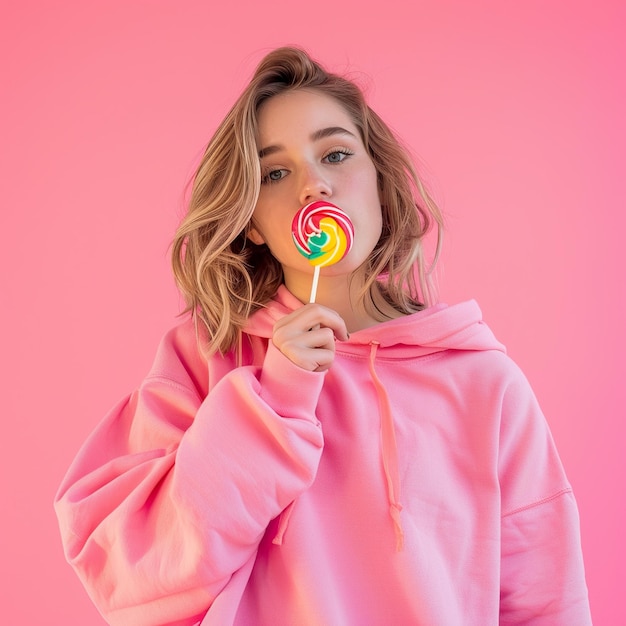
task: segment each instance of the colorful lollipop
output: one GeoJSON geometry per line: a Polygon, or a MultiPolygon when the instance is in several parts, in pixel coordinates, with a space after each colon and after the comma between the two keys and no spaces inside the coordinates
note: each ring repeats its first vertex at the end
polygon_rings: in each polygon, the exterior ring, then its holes
{"type": "Polygon", "coordinates": [[[296,246],[301,254],[307,258],[314,267],[314,274],[310,302],[314,302],[319,278],[320,268],[331,265],[339,261],[348,253],[352,246],[354,237],[354,227],[348,216],[340,209],[334,205],[323,201],[317,201],[302,207],[294,217],[292,224],[292,235],[296,246]]]}

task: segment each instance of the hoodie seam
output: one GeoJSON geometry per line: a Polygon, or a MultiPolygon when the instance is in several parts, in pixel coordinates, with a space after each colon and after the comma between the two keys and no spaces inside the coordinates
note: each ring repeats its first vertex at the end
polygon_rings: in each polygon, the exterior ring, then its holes
{"type": "Polygon", "coordinates": [[[572,492],[572,487],[565,487],[551,495],[537,500],[529,504],[514,508],[512,510],[502,514],[502,519],[503,519],[548,503],[564,495],[572,492]]]}
{"type": "MultiPolygon", "coordinates": [[[[449,352],[449,349],[443,349],[431,354],[407,356],[405,357],[389,357],[381,356],[379,351],[377,354],[376,359],[377,362],[385,362],[390,363],[402,361],[413,361],[417,360],[422,361],[429,361],[443,358],[446,353],[449,352]]],[[[369,361],[369,355],[365,354],[356,354],[352,352],[345,352],[340,349],[336,349],[336,354],[355,361],[369,361]]],[[[384,351],[387,348],[379,345],[380,350],[384,351]]],[[[362,345],[366,348],[365,344],[362,345]]]]}
{"type": "Polygon", "coordinates": [[[153,381],[158,382],[167,386],[184,392],[195,397],[196,398],[202,400],[201,395],[194,389],[178,381],[172,379],[162,374],[151,374],[146,377],[141,387],[144,387],[146,383],[153,381]]]}

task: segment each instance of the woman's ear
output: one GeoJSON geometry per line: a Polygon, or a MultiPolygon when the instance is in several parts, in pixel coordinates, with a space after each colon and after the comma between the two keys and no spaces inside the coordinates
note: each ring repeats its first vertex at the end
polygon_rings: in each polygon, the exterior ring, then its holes
{"type": "Polygon", "coordinates": [[[252,226],[247,233],[247,238],[253,243],[257,245],[261,245],[265,243],[264,239],[257,229],[252,226]]]}

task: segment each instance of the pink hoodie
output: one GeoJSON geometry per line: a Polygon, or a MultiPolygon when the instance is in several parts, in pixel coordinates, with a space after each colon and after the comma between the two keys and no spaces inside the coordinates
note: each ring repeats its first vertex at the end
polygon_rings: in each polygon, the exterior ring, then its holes
{"type": "Polygon", "coordinates": [[[230,625],[304,626],[537,624],[577,626],[591,623],[582,561],[576,504],[547,427],[529,384],[484,323],[474,301],[450,307],[442,305],[352,334],[350,341],[337,343],[336,359],[328,373],[312,373],[295,366],[268,341],[275,320],[301,305],[283,286],[270,306],[252,317],[243,337],[241,353],[204,359],[198,351],[193,324],[189,320],[165,335],[152,369],[140,388],[105,417],[80,451],[61,486],[55,503],[67,555],[105,619],[115,625],[230,625]]]}

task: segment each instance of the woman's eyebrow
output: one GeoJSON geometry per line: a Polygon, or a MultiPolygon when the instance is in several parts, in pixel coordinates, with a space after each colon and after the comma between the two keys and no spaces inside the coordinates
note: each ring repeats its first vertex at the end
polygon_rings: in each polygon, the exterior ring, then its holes
{"type": "Polygon", "coordinates": [[[331,136],[342,134],[348,135],[354,138],[357,138],[353,133],[342,127],[336,126],[332,126],[334,127],[329,127],[318,130],[311,134],[311,141],[317,141],[324,138],[331,136]]]}
{"type": "MultiPolygon", "coordinates": [[[[318,141],[325,138],[336,135],[347,135],[355,139],[357,138],[352,132],[342,127],[336,126],[323,128],[313,132],[310,136],[311,141],[318,141]]],[[[281,151],[284,150],[284,146],[280,145],[270,145],[258,151],[259,159],[281,151]]]]}

